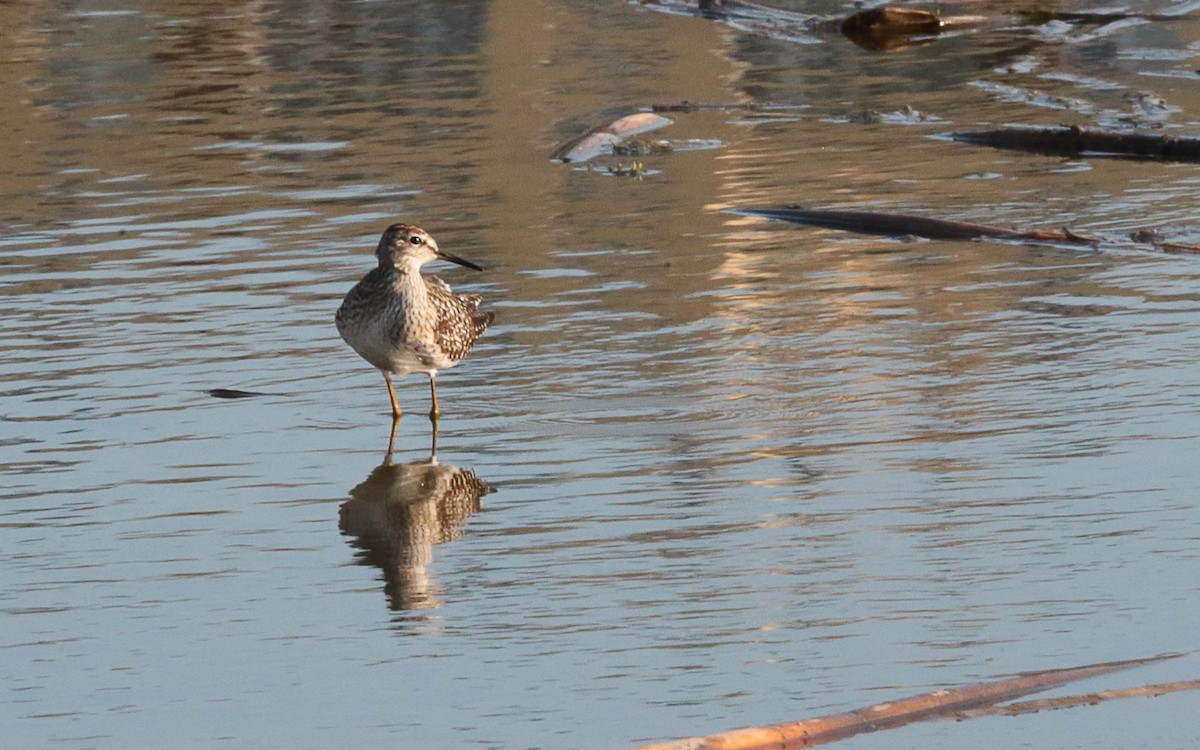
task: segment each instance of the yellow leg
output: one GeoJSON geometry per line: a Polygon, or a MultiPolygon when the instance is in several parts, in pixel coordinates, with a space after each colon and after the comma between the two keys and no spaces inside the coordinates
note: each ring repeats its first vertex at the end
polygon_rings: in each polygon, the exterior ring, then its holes
{"type": "Polygon", "coordinates": [[[394,419],[398,419],[403,415],[399,405],[395,394],[390,375],[387,371],[382,371],[389,393],[392,409],[392,414],[394,419]]]}
{"type": "Polygon", "coordinates": [[[400,418],[398,416],[394,416],[392,422],[391,431],[386,456],[390,460],[391,457],[394,451],[394,445],[398,426],[400,422],[400,418]]]}
{"type": "Polygon", "coordinates": [[[438,402],[434,372],[430,372],[429,377],[431,389],[431,397],[432,405],[430,413],[430,419],[435,422],[437,421],[440,416],[440,411],[438,402]]]}

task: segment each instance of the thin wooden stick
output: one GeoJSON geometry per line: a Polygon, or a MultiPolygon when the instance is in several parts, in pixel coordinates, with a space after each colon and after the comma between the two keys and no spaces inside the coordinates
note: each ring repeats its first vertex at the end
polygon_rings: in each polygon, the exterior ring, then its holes
{"type": "Polygon", "coordinates": [[[1093,705],[1104,701],[1134,697],[1155,697],[1169,693],[1200,689],[1200,680],[1192,680],[1158,684],[1126,689],[1102,691],[1089,694],[1048,699],[1031,700],[1012,703],[1002,706],[993,706],[966,710],[958,713],[954,718],[970,718],[982,716],[1005,715],[1012,716],[1040,711],[1073,707],[1081,705],[1093,705]]]}
{"type": "Polygon", "coordinates": [[[1156,657],[1037,672],[1009,679],[932,692],[839,714],[782,724],[742,729],[639,747],[635,750],[792,750],[830,742],[859,734],[897,727],[916,721],[949,715],[1002,702],[1067,683],[1179,656],[1172,654],[1156,657]]]}
{"type": "Polygon", "coordinates": [[[1030,231],[1019,231],[1003,227],[905,214],[895,214],[847,209],[810,209],[796,204],[776,207],[727,209],[732,213],[860,233],[889,236],[913,236],[939,240],[963,240],[994,239],[1010,241],[1032,241],[1094,246],[1100,243],[1101,239],[1078,234],[1068,229],[1038,229],[1030,231]]]}
{"type": "MultiPolygon", "coordinates": [[[[1021,231],[997,226],[905,214],[895,214],[847,209],[810,209],[796,204],[776,207],[727,209],[732,213],[825,228],[883,236],[913,236],[936,240],[985,240],[1099,247],[1107,243],[1119,246],[1126,240],[1083,235],[1068,228],[1021,231]]],[[[1200,254],[1200,244],[1174,242],[1157,239],[1156,230],[1139,230],[1129,234],[1128,242],[1137,247],[1172,254],[1200,254]]]]}
{"type": "Polygon", "coordinates": [[[948,135],[952,140],[996,148],[1020,150],[1055,155],[1075,156],[1085,153],[1103,154],[1108,156],[1188,162],[1200,161],[1200,138],[1159,132],[1153,133],[1130,130],[1108,130],[1065,125],[1061,126],[1010,126],[990,130],[955,132],[948,135]]]}

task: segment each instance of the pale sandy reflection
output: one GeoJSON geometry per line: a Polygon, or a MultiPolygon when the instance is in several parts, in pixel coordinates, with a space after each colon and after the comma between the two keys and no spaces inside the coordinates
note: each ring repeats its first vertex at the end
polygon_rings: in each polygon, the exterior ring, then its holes
{"type": "Polygon", "coordinates": [[[433,550],[436,545],[461,537],[466,519],[480,509],[480,498],[495,490],[469,470],[438,462],[436,458],[408,463],[393,463],[390,452],[383,462],[349,492],[351,497],[340,507],[339,528],[359,551],[356,562],[379,568],[383,573],[389,608],[395,611],[440,608],[441,587],[426,569],[433,561],[433,550]]]}

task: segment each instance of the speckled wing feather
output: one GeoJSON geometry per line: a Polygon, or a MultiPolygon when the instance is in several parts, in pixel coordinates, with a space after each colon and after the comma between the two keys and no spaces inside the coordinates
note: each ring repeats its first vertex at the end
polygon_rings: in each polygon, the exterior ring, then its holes
{"type": "Polygon", "coordinates": [[[434,334],[436,343],[446,357],[456,362],[460,360],[468,354],[478,338],[494,319],[494,314],[490,312],[481,312],[476,309],[482,298],[478,295],[455,295],[440,278],[427,276],[429,297],[437,312],[437,323],[434,334]]]}

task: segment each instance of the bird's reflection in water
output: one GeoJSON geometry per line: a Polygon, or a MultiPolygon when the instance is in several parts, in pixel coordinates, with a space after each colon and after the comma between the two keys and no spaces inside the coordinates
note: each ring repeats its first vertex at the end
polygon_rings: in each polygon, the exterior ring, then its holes
{"type": "Polygon", "coordinates": [[[391,445],[384,461],[348,493],[352,496],[340,508],[339,527],[359,550],[358,563],[379,568],[383,571],[389,606],[395,611],[440,607],[437,584],[428,577],[426,569],[433,559],[433,546],[462,536],[465,520],[480,508],[480,497],[494,490],[471,471],[439,462],[433,453],[429,459],[410,463],[393,463],[391,445]]]}

